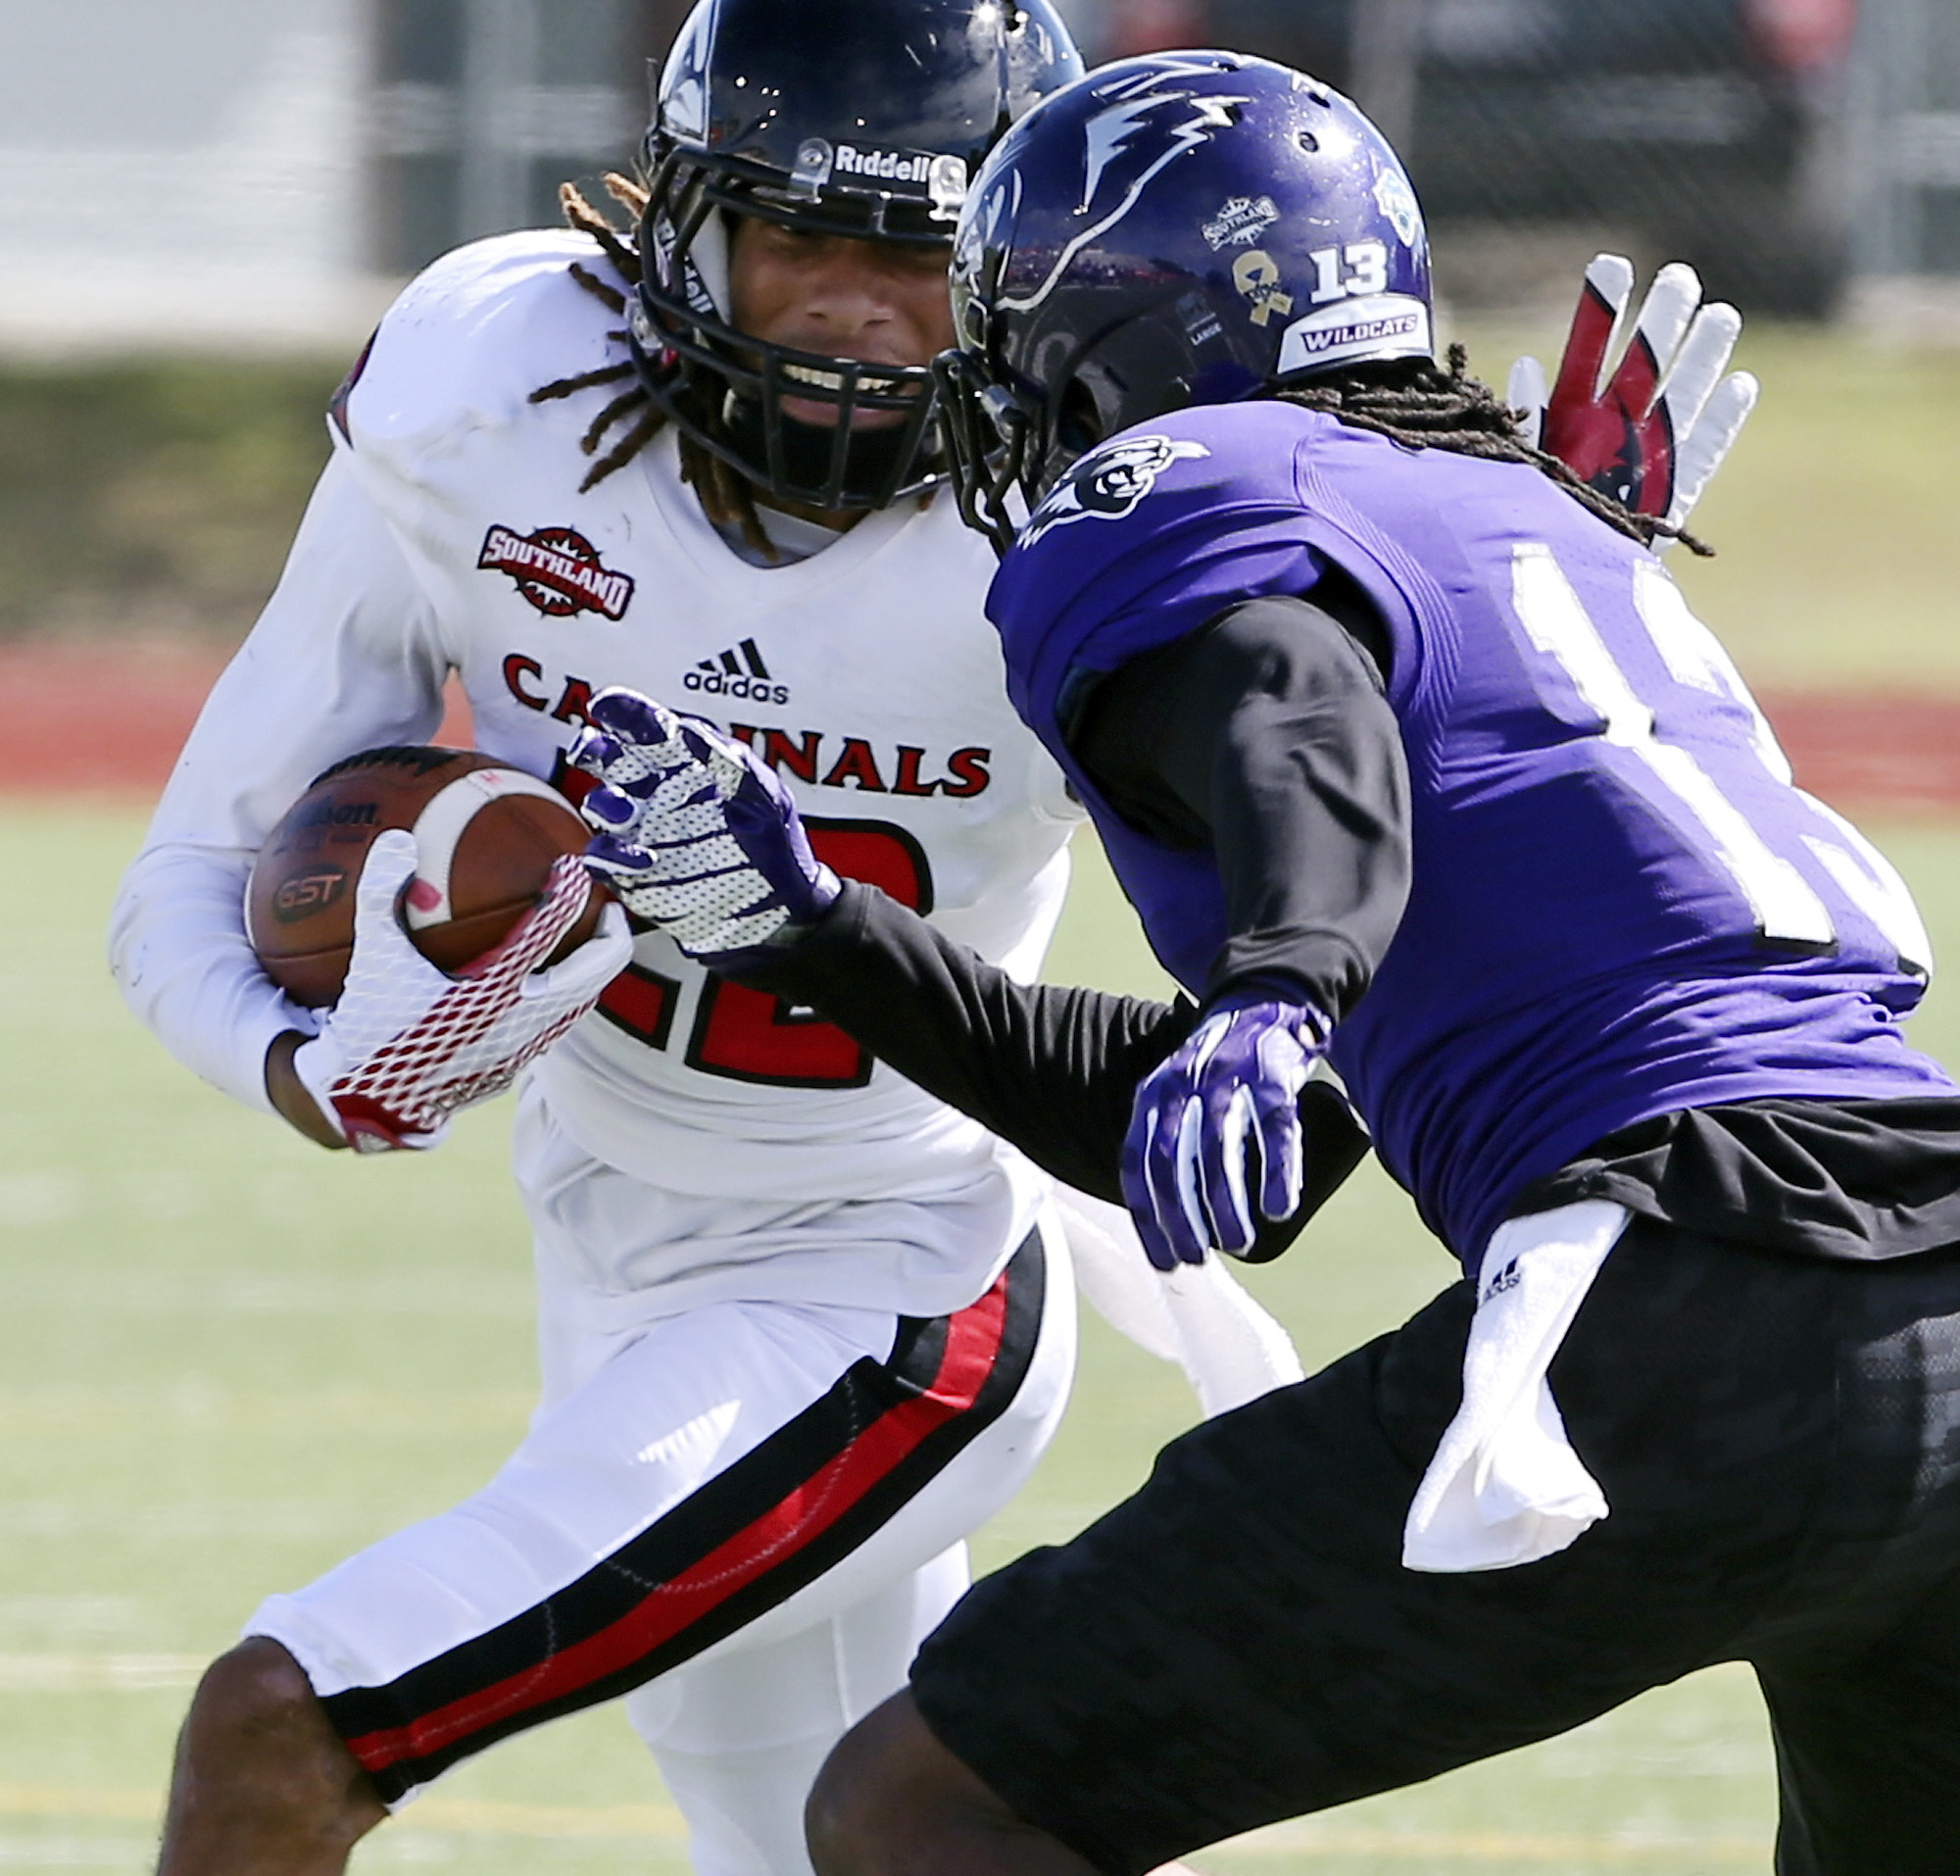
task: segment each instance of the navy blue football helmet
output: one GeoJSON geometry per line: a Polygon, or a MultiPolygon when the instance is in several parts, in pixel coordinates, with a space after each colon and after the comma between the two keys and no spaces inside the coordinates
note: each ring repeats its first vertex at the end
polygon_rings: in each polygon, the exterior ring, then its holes
{"type": "Polygon", "coordinates": [[[962,514],[1004,550],[1014,536],[1006,499],[1016,487],[1032,507],[1078,457],[1103,438],[1180,407],[1228,401],[1361,363],[1433,357],[1431,280],[1425,224],[1403,168],[1384,137],[1350,101],[1314,78],[1268,61],[1218,50],[1135,57],[1098,70],[1040,104],[1003,139],[978,175],[956,235],[953,282],[957,348],[938,361],[962,514]]]}
{"type": "Polygon", "coordinates": [[[943,479],[931,369],[871,366],[757,341],[732,326],[728,289],[728,215],[756,216],[801,229],[894,242],[949,246],[975,171],[1008,125],[1036,102],[1082,74],[1080,55],[1050,0],[860,0],[831,8],[804,0],[698,0],[664,64],[644,156],[650,198],[637,234],[643,278],[629,309],[629,338],[648,393],[672,423],[766,493],[831,510],[882,507],[943,479]],[[835,425],[799,424],[780,410],[782,396],[836,407],[835,425]],[[853,430],[854,413],[901,410],[904,425],[853,430]]]}

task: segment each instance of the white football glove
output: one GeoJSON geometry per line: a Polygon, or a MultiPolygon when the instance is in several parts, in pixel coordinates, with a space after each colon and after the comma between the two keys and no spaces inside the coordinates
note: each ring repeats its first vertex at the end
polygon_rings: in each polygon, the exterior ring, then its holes
{"type": "Polygon", "coordinates": [[[813,857],[793,801],[774,771],[744,744],[625,688],[598,692],[590,706],[592,725],[572,747],[568,759],[603,783],[584,798],[580,810],[596,833],[585,860],[636,916],[667,932],[688,956],[718,969],[738,971],[766,958],[771,945],[820,917],[842,890],[834,872],[813,857]]]}
{"type": "Polygon", "coordinates": [[[576,856],[555,861],[541,902],[518,921],[504,942],[452,978],[420,955],[402,926],[397,905],[416,866],[414,835],[395,829],[375,838],[357,885],[354,943],[345,985],[317,1036],[296,1050],[291,1065],[304,1087],[354,1149],[364,1152],[431,1148],[444,1138],[451,1113],[503,1091],[521,1069],[592,1008],[603,990],[630,962],[631,942],[624,915],[616,904],[604,907],[594,935],[555,967],[537,969],[584,913],[592,883],[576,856]]]}
{"type": "Polygon", "coordinates": [[[1727,304],[1702,305],[1700,280],[1692,269],[1677,262],[1659,271],[1642,302],[1624,355],[1607,376],[1606,363],[1620,334],[1635,278],[1630,261],[1602,253],[1590,264],[1555,383],[1547,394],[1544,369],[1535,357],[1521,357],[1511,368],[1506,401],[1522,415],[1519,427],[1526,440],[1560,460],[1584,481],[1640,515],[1654,517],[1678,532],[1732,447],[1758,398],[1759,381],[1747,371],[1725,372],[1742,324],[1739,312],[1727,304]]]}

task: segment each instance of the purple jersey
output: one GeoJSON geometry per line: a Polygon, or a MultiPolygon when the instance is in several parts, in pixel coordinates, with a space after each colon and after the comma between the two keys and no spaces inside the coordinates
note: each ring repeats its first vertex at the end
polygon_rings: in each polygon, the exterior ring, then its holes
{"type": "Polygon", "coordinates": [[[1209,855],[1162,847],[1120,822],[1062,744],[1056,710],[1071,684],[1185,635],[1241,597],[1308,593],[1330,561],[1368,591],[1394,641],[1389,696],[1402,735],[1412,785],[1413,884],[1406,912],[1370,988],[1339,1028],[1331,1052],[1390,1171],[1412,1192],[1428,1223],[1472,1266],[1522,1188],[1611,1131],[1661,1112],[1770,1096],[1881,1099],[1950,1092],[1943,1070],[1907,1045],[1899,1023],[1921,998],[1930,956],[1921,924],[1898,875],[1844,820],[1791,784],[1788,764],[1731,663],[1653,556],[1589,515],[1537,469],[1403,448],[1295,405],[1264,401],[1186,411],[1126,433],[1088,457],[1038,510],[992,590],[1014,704],[1072,774],[1159,957],[1183,985],[1200,993],[1226,932],[1221,883],[1209,855]]]}

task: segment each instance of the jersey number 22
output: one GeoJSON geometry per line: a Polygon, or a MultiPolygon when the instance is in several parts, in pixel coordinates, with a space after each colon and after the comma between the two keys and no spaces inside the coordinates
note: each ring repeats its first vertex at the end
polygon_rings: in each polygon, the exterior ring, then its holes
{"type": "MultiPolygon", "coordinates": [[[[684,1059],[690,1066],[710,1074],[761,1085],[836,1089],[863,1086],[874,1064],[867,1051],[837,1027],[768,993],[710,974],[703,984],[684,1059]]],[[[804,821],[814,855],[841,875],[877,886],[895,901],[924,914],[932,910],[932,887],[927,855],[908,832],[884,822],[809,818],[804,821]]],[[[652,1048],[668,1049],[681,983],[634,963],[609,986],[600,999],[599,1010],[619,1028],[652,1048]]]]}

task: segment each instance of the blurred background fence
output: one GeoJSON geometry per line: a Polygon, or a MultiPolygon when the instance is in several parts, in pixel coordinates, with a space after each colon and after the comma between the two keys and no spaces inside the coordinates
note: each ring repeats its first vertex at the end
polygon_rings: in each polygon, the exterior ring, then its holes
{"type": "Polygon", "coordinates": [[[1602,244],[1693,262],[1713,290],[1752,313],[1825,317],[1848,300],[1881,317],[1899,280],[1960,281],[1960,8],[1945,0],[1103,0],[1092,28],[1109,50],[1206,39],[1272,54],[1324,74],[1355,95],[1404,150],[1437,232],[1444,290],[1463,306],[1506,308],[1537,296],[1550,272],[1564,287],[1573,256],[1602,244]]]}
{"type": "MultiPolygon", "coordinates": [[[[342,338],[366,324],[390,282],[460,239],[552,219],[558,179],[629,161],[646,112],[645,61],[662,51],[685,10],[683,0],[176,0],[0,1],[0,343],[129,345],[197,337],[263,346],[342,338]]],[[[1757,315],[1905,317],[1960,294],[1960,7],[1951,0],[1064,0],[1092,56],[1207,42],[1275,54],[1353,92],[1404,148],[1440,234],[1445,292],[1469,308],[1528,304],[1598,242],[1691,260],[1716,289],[1757,315]]]]}

